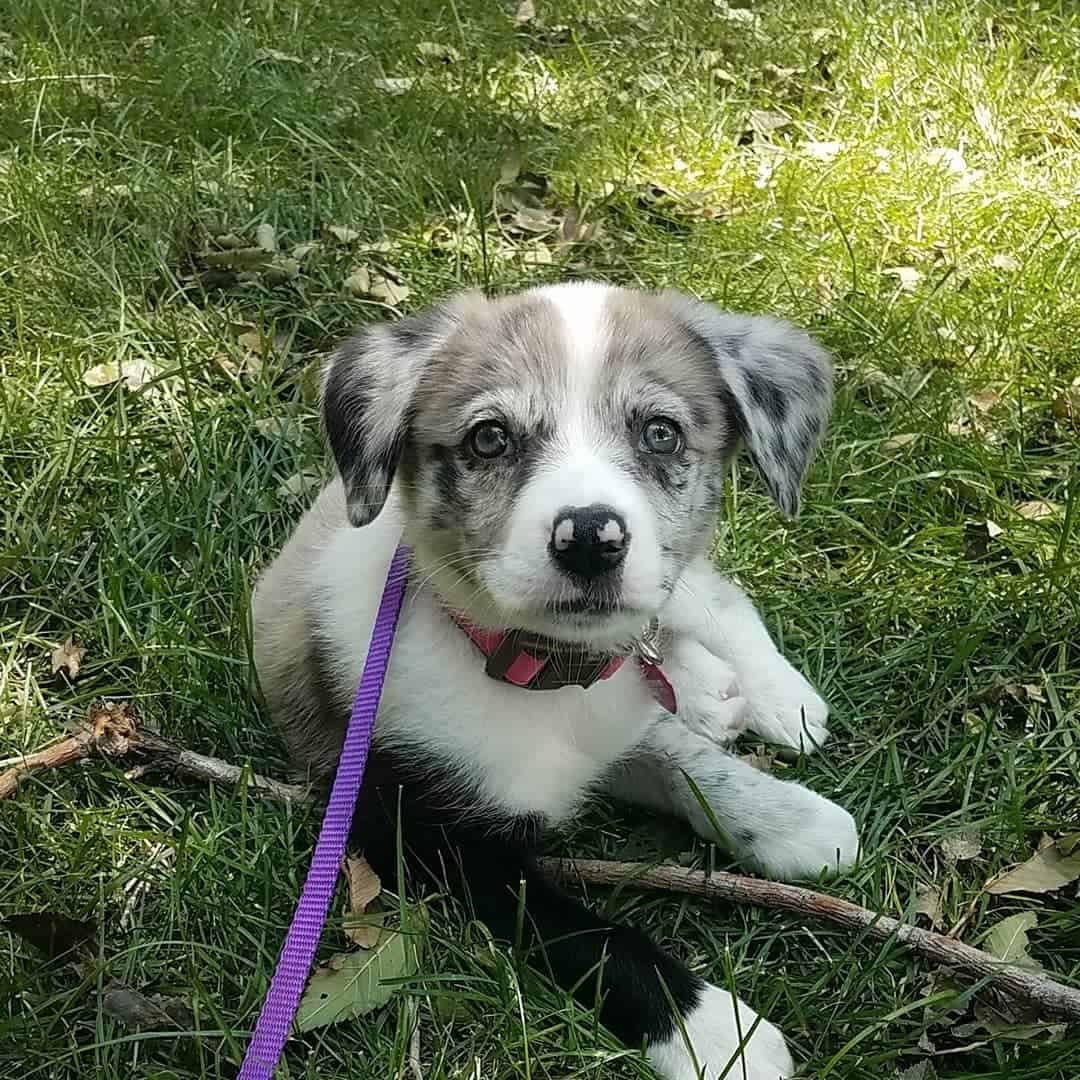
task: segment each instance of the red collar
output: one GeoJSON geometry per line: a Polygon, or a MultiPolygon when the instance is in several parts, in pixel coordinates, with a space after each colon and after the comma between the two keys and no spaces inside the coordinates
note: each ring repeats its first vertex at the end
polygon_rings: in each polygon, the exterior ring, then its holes
{"type": "MultiPolygon", "coordinates": [[[[456,612],[451,612],[451,617],[487,659],[484,671],[492,678],[528,690],[548,690],[571,686],[589,687],[614,675],[628,657],[620,654],[590,652],[584,648],[520,630],[491,630],[478,627],[456,612]]],[[[665,710],[673,714],[677,711],[676,695],[672,686],[660,666],[662,659],[649,643],[634,655],[654,697],[665,710]]]]}

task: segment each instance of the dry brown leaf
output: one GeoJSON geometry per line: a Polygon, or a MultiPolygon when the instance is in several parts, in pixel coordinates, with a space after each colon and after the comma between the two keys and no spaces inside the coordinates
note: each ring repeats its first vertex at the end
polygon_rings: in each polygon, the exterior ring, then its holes
{"type": "Polygon", "coordinates": [[[885,451],[892,451],[901,449],[912,444],[921,438],[921,433],[901,433],[883,440],[881,444],[881,449],[885,451]]]}
{"type": "Polygon", "coordinates": [[[1001,404],[1001,396],[996,390],[987,387],[969,394],[966,399],[969,404],[982,413],[991,412],[1001,404]]]}
{"type": "Polygon", "coordinates": [[[344,285],[347,292],[356,297],[363,297],[368,295],[371,287],[371,273],[364,267],[358,267],[346,279],[344,285]]]}
{"type": "Polygon", "coordinates": [[[421,59],[432,60],[447,64],[458,62],[461,58],[460,52],[452,46],[446,44],[430,41],[421,41],[416,45],[416,50],[421,59]]]}
{"type": "Polygon", "coordinates": [[[740,755],[740,760],[761,772],[772,774],[776,757],[775,753],[765,750],[762,746],[747,754],[740,755]]]}
{"type": "Polygon", "coordinates": [[[752,109],[749,118],[749,124],[751,129],[757,136],[762,137],[766,136],[789,125],[791,121],[787,115],[776,111],[760,109],[752,109]]]}
{"type": "Polygon", "coordinates": [[[282,63],[303,64],[302,58],[284,52],[275,48],[265,47],[257,50],[254,58],[256,63],[265,62],[275,62],[282,63]]]}
{"type": "Polygon", "coordinates": [[[96,388],[122,383],[127,389],[138,390],[154,377],[154,371],[144,360],[128,360],[108,362],[94,366],[83,373],[83,382],[88,386],[96,388]]]}
{"type": "Polygon", "coordinates": [[[261,418],[254,422],[254,428],[260,435],[294,445],[300,445],[304,439],[304,427],[301,421],[295,417],[270,416],[261,418]]]}
{"type": "Polygon", "coordinates": [[[804,153],[813,158],[825,162],[831,162],[845,149],[845,143],[838,141],[818,141],[810,140],[801,144],[801,148],[804,153]]]}
{"type": "Polygon", "coordinates": [[[910,266],[897,266],[883,269],[882,274],[896,278],[899,290],[905,292],[913,292],[923,280],[924,275],[917,268],[910,266]]]}
{"type": "Polygon", "coordinates": [[[1045,500],[1038,499],[1022,502],[1016,506],[1016,512],[1022,517],[1029,520],[1038,520],[1056,516],[1062,511],[1060,505],[1045,500]]]}
{"type": "Polygon", "coordinates": [[[1018,893],[1045,893],[1057,891],[1080,878],[1080,852],[1064,853],[1058,844],[1053,843],[1048,846],[1041,847],[1026,861],[990,880],[984,890],[992,895],[1004,895],[1018,893]]]}
{"type": "Polygon", "coordinates": [[[348,226],[340,225],[326,225],[323,230],[325,234],[337,242],[346,245],[354,243],[360,239],[362,234],[359,230],[348,226]]]}
{"type": "Polygon", "coordinates": [[[920,887],[917,894],[917,898],[913,909],[914,913],[926,916],[934,929],[939,929],[944,923],[943,898],[941,890],[935,887],[920,887]]]}
{"type": "Polygon", "coordinates": [[[78,638],[73,634],[68,636],[64,642],[52,650],[50,655],[51,671],[53,675],[63,672],[67,678],[73,681],[79,676],[81,665],[86,653],[86,648],[79,644],[78,638]]]}
{"type": "Polygon", "coordinates": [[[273,225],[268,223],[262,223],[255,229],[255,237],[256,245],[265,252],[272,253],[277,251],[276,231],[273,225]]]}
{"type": "Polygon", "coordinates": [[[321,242],[317,241],[308,241],[295,245],[292,249],[290,254],[294,260],[301,261],[308,256],[321,250],[322,246],[321,242]]]}
{"type": "Polygon", "coordinates": [[[519,27],[524,26],[531,22],[536,16],[536,9],[534,0],[520,0],[517,6],[513,19],[514,26],[519,27]]]}
{"type": "Polygon", "coordinates": [[[412,88],[416,81],[415,77],[388,77],[374,79],[373,84],[376,89],[391,96],[402,96],[412,88]]]}
{"type": "Polygon", "coordinates": [[[322,485],[323,479],[321,471],[313,466],[303,469],[284,480],[277,488],[277,493],[281,498],[292,499],[300,498],[309,494],[317,489],[322,485]]]}
{"type": "Polygon", "coordinates": [[[961,861],[968,861],[976,858],[981,853],[982,847],[981,839],[978,833],[969,830],[957,832],[943,838],[939,844],[946,862],[950,869],[961,861]]]}
{"type": "Polygon", "coordinates": [[[1070,422],[1073,429],[1080,430],[1080,378],[1076,378],[1070,387],[1061,392],[1054,400],[1052,406],[1052,412],[1056,420],[1070,422]]]}
{"type": "Polygon", "coordinates": [[[348,885],[348,913],[344,921],[344,931],[347,938],[355,944],[363,948],[373,948],[377,942],[382,928],[380,922],[371,919],[363,920],[369,906],[381,893],[381,880],[362,856],[346,856],[343,866],[348,885]]]}
{"type": "Polygon", "coordinates": [[[377,277],[372,280],[368,293],[372,298],[392,306],[397,306],[406,300],[411,294],[411,289],[403,283],[394,281],[389,278],[377,277]]]}

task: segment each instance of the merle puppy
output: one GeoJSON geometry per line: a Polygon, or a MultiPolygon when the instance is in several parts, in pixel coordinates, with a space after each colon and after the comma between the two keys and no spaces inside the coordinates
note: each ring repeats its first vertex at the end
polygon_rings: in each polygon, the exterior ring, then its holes
{"type": "Polygon", "coordinates": [[[413,549],[412,569],[352,838],[384,880],[394,880],[398,819],[410,872],[453,889],[501,939],[513,939],[523,890],[530,942],[543,950],[543,967],[589,1005],[600,998],[601,1021],[630,1045],[642,1045],[660,1076],[673,1080],[719,1076],[746,1040],[732,1076],[776,1080],[794,1069],[780,1032],[755,1013],[631,928],[600,918],[546,881],[535,865],[545,827],[565,821],[597,790],[682,817],[703,837],[723,840],[745,866],[792,879],[850,866],[859,846],[852,816],[807,788],[755,771],[719,745],[744,726],[774,742],[811,750],[826,739],[827,706],[778,652],[746,595],[715,572],[708,554],[728,463],[745,446],[774,501],[790,516],[798,509],[800,484],[830,412],[831,374],[827,356],[805,333],[775,319],[731,314],[673,292],[654,294],[583,282],[539,288],[495,299],[465,293],[419,316],[367,329],[338,348],[325,371],[322,413],[340,476],[325,488],[257,587],[254,599],[255,655],[260,683],[298,763],[314,774],[329,773],[336,761],[389,561],[401,541],[413,549]],[[692,777],[712,808],[706,814],[685,779],[692,777]]]}

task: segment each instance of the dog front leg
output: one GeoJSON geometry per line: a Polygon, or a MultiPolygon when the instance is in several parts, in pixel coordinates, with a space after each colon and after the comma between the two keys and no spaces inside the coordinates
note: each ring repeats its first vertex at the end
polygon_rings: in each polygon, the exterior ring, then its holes
{"type": "Polygon", "coordinates": [[[720,576],[706,559],[695,560],[679,580],[661,620],[677,635],[683,634],[702,644],[707,650],[734,669],[740,695],[747,700],[746,726],[770,742],[812,752],[828,739],[828,706],[804,677],[780,654],[748,597],[734,585],[720,576]]]}
{"type": "Polygon", "coordinates": [[[721,749],[716,743],[686,728],[676,716],[659,719],[637,752],[615,767],[608,777],[607,789],[614,797],[684,818],[701,838],[718,842],[747,867],[784,880],[812,879],[824,871],[843,870],[853,864],[858,854],[858,836],[854,819],[846,810],[797,782],[783,781],[758,770],[721,749]],[[686,777],[692,778],[709,809],[705,809],[686,777]]]}

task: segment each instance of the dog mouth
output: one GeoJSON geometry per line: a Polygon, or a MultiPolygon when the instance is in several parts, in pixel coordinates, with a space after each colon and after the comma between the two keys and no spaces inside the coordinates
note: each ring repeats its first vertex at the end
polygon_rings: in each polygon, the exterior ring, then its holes
{"type": "Polygon", "coordinates": [[[612,616],[626,614],[628,610],[618,590],[607,588],[591,588],[569,597],[563,596],[551,598],[545,606],[548,613],[555,616],[601,619],[612,616]]]}

